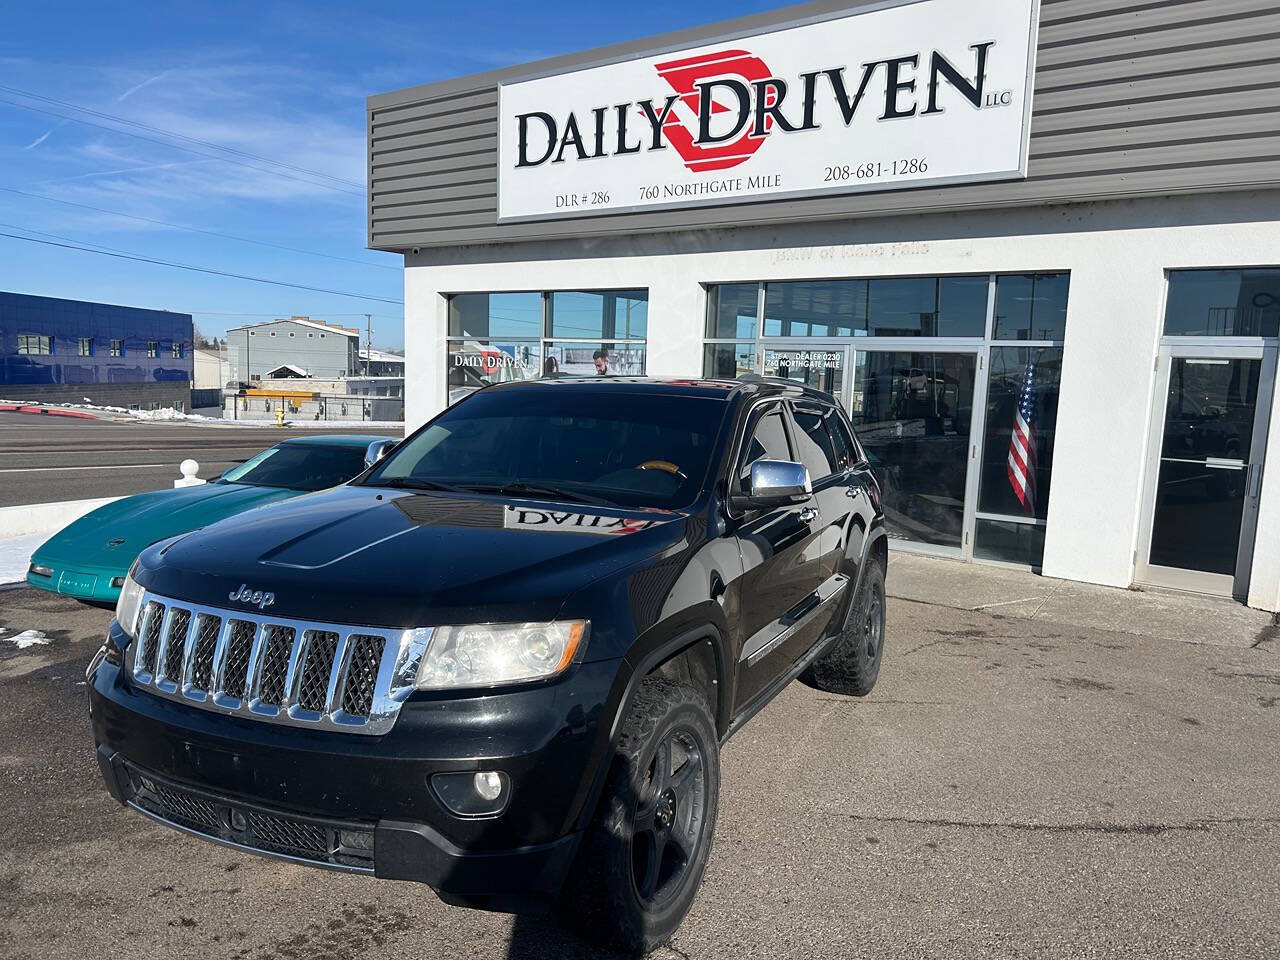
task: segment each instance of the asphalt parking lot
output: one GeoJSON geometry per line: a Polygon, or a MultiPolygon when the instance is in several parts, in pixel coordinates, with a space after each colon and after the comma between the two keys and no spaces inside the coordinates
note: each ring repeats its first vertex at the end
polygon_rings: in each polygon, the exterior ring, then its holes
{"type": "MultiPolygon", "coordinates": [[[[786,957],[1276,957],[1280,936],[1280,669],[1273,631],[1236,647],[1197,645],[893,599],[886,666],[873,696],[858,702],[794,684],[724,747],[721,810],[712,861],[697,903],[665,957],[707,958],[786,957]]],[[[225,958],[232,960],[300,960],[304,958],[583,958],[598,954],[546,920],[470,912],[446,906],[424,887],[331,874],[242,855],[170,832],[116,806],[100,787],[88,733],[82,672],[110,615],[25,589],[0,591],[0,624],[8,633],[41,628],[53,642],[21,650],[0,641],[0,796],[0,957],[225,958]]]]}
{"type": "MultiPolygon", "coordinates": [[[[178,466],[183,459],[194,458],[200,463],[199,477],[213,480],[232,466],[287,437],[302,434],[303,430],[272,427],[211,427],[179,422],[119,422],[0,412],[0,507],[6,506],[127,495],[172,487],[179,474],[178,466]]],[[[370,427],[353,432],[401,436],[402,430],[370,427]]],[[[352,427],[334,427],[331,432],[351,433],[352,427]]],[[[318,432],[308,427],[305,436],[318,432]]]]}

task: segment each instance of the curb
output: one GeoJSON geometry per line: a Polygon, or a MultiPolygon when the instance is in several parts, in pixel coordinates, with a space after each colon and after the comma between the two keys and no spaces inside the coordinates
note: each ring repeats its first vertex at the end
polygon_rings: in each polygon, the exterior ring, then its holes
{"type": "Polygon", "coordinates": [[[95,420],[99,418],[90,413],[79,411],[35,406],[12,404],[0,404],[0,412],[46,415],[95,420]]]}

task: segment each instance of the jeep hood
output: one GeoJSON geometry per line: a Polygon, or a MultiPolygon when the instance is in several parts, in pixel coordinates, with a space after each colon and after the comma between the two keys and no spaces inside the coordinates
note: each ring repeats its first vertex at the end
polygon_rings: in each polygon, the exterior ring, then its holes
{"type": "Polygon", "coordinates": [[[139,580],[162,595],[223,608],[251,607],[230,598],[244,588],[275,594],[266,616],[387,627],[414,627],[450,622],[553,619],[566,598],[592,581],[678,547],[684,539],[686,515],[665,511],[616,509],[482,496],[408,492],[365,486],[344,486],[227,520],[143,553],[139,580]]]}

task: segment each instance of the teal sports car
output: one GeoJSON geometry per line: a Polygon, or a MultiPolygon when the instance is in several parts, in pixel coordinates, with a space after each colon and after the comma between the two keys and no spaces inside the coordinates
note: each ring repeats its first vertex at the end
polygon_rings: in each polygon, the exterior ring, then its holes
{"type": "Polygon", "coordinates": [[[388,438],[368,435],[335,435],[293,438],[274,445],[207,484],[146,493],[117,500],[92,511],[55,534],[33,553],[26,578],[27,585],[99,606],[115,605],[124,579],[138,554],[151,544],[253,509],[344,483],[365,470],[365,455],[369,445],[388,438]]]}

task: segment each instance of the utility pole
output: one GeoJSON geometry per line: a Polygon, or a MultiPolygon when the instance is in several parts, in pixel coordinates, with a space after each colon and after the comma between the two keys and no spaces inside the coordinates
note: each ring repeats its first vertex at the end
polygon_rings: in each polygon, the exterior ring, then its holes
{"type": "Polygon", "coordinates": [[[367,379],[370,374],[370,361],[372,348],[371,335],[371,314],[366,313],[366,352],[364,373],[367,379]]]}

